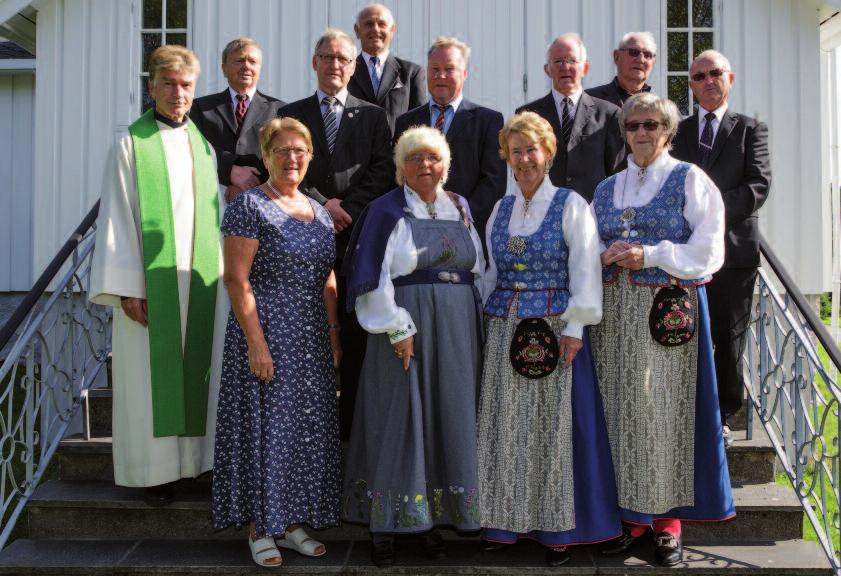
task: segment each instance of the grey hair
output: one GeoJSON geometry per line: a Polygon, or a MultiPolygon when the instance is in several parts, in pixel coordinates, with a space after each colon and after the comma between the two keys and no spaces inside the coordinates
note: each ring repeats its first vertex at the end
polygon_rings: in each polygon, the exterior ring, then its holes
{"type": "Polygon", "coordinates": [[[394,161],[396,169],[395,176],[396,181],[401,185],[405,184],[405,159],[416,151],[425,149],[433,151],[441,157],[444,170],[438,187],[443,187],[447,179],[451,162],[451,152],[445,137],[438,129],[422,125],[413,127],[403,132],[394,148],[394,161]]]}
{"type": "Polygon", "coordinates": [[[319,52],[320,48],[327,42],[335,40],[342,40],[349,46],[351,53],[351,59],[355,60],[357,56],[357,49],[354,41],[352,37],[341,29],[330,27],[328,27],[321,35],[316,42],[313,55],[316,56],[319,52]]]}
{"type": "Polygon", "coordinates": [[[577,44],[582,62],[587,62],[587,51],[581,36],[577,33],[569,32],[556,37],[547,47],[546,52],[546,62],[549,63],[551,49],[557,42],[569,40],[577,44]]]}
{"type": "Polygon", "coordinates": [[[427,58],[436,50],[440,48],[445,48],[452,47],[457,49],[461,53],[466,69],[470,56],[471,50],[467,44],[454,37],[439,36],[434,39],[427,53],[427,58]]]}
{"type": "Polygon", "coordinates": [[[628,118],[637,112],[654,112],[660,116],[667,138],[667,146],[669,150],[676,135],[680,118],[680,114],[675,103],[666,98],[662,98],[650,92],[641,92],[628,99],[622,107],[619,117],[619,125],[622,137],[626,139],[625,123],[628,118]]]}
{"type": "Polygon", "coordinates": [[[222,64],[225,64],[229,56],[233,53],[239,50],[244,49],[250,46],[255,46],[262,54],[262,50],[255,40],[247,37],[239,37],[230,41],[224,48],[222,52],[222,64]]]}
{"type": "Polygon", "coordinates": [[[655,53],[657,52],[657,46],[655,38],[651,32],[645,31],[641,31],[639,32],[629,32],[624,35],[623,36],[618,46],[618,49],[622,49],[626,47],[628,43],[635,38],[642,40],[645,44],[650,45],[655,53]]]}
{"type": "Polygon", "coordinates": [[[365,13],[370,10],[374,8],[380,8],[387,14],[389,19],[392,24],[395,24],[395,20],[391,11],[388,7],[382,4],[377,3],[371,4],[364,7],[357,13],[356,24],[359,25],[362,23],[362,19],[365,13]]]}
{"type": "Polygon", "coordinates": [[[709,49],[702,52],[697,56],[693,60],[690,68],[695,65],[695,63],[701,59],[710,59],[719,62],[725,71],[732,71],[731,62],[721,53],[713,49],[709,49]]]}

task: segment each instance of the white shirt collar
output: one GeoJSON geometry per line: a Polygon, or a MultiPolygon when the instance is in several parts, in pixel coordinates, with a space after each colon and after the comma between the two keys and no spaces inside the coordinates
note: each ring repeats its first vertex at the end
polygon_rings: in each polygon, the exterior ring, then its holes
{"type": "MultiPolygon", "coordinates": [[[[555,101],[557,107],[561,109],[563,105],[563,100],[566,96],[558,91],[552,86],[552,94],[555,101]]],[[[583,93],[583,90],[579,90],[568,96],[572,102],[573,108],[577,107],[578,104],[583,93]]]]}
{"type": "MultiPolygon", "coordinates": [[[[557,187],[553,185],[548,176],[544,176],[543,180],[535,193],[532,197],[531,202],[551,200],[554,196],[554,194],[557,190],[557,187]]],[[[513,185],[515,197],[522,202],[525,200],[519,184],[513,185]]]]}
{"type": "MultiPolygon", "coordinates": [[[[457,111],[463,99],[463,93],[457,96],[451,101],[447,105],[452,107],[453,112],[457,111]]],[[[438,105],[434,99],[430,98],[429,103],[430,111],[433,107],[438,105]]]]}
{"type": "MultiPolygon", "coordinates": [[[[341,91],[334,96],[344,108],[346,104],[346,100],[348,96],[348,92],[347,88],[343,88],[341,91]]],[[[319,87],[316,92],[317,98],[320,107],[323,100],[329,94],[323,92],[319,87]]]]}
{"type": "MultiPolygon", "coordinates": [[[[655,171],[667,168],[671,168],[671,157],[668,150],[663,150],[653,162],[647,167],[647,171],[655,171]]],[[[637,172],[640,168],[635,161],[634,155],[632,153],[627,156],[628,171],[637,172]]]]}
{"type": "MultiPolygon", "coordinates": [[[[719,124],[722,120],[723,116],[728,109],[728,105],[726,101],[723,105],[716,109],[711,112],[716,116],[716,120],[719,124]]],[[[709,111],[699,105],[698,112],[699,120],[703,121],[706,115],[709,111]]],[[[701,121],[700,124],[704,124],[701,121]]]]}
{"type": "MultiPolygon", "coordinates": [[[[249,106],[252,101],[257,90],[257,86],[253,86],[253,87],[245,92],[248,97],[247,103],[249,106]]],[[[233,105],[236,106],[238,102],[236,97],[238,93],[231,87],[229,85],[228,89],[229,95],[233,105]]]]}
{"type": "MultiPolygon", "coordinates": [[[[390,53],[388,49],[387,49],[377,55],[378,61],[378,67],[381,68],[384,64],[388,57],[390,53]]],[[[363,51],[361,53],[366,64],[366,68],[370,71],[370,60],[374,56],[363,51]]]]}

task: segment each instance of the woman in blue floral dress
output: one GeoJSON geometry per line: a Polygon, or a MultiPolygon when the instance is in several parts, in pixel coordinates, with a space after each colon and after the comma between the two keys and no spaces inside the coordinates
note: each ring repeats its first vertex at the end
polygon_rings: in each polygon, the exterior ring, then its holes
{"type": "Polygon", "coordinates": [[[273,568],[283,563],[277,545],[313,557],[326,553],[324,545],[308,537],[301,524],[317,528],[336,525],[339,519],[340,455],[334,370],[342,356],[337,331],[336,283],[332,269],[335,253],[333,224],[325,209],[298,191],[312,155],[312,141],[307,127],[292,118],[270,120],[260,132],[262,155],[271,177],[265,184],[242,193],[227,208],[223,222],[225,265],[224,279],[233,304],[227,327],[217,421],[212,512],[214,528],[221,529],[231,525],[251,524],[249,543],[256,564],[273,568]]]}

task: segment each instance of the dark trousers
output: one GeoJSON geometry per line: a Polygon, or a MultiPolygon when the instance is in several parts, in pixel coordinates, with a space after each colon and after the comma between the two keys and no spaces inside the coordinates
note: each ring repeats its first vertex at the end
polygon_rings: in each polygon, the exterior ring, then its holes
{"type": "Polygon", "coordinates": [[[713,279],[706,287],[709,305],[710,320],[720,407],[723,422],[742,407],[744,390],[742,374],[743,370],[742,356],[747,340],[747,329],[750,318],[753,293],[757,275],[757,268],[724,268],[713,275],[713,279]]]}
{"type": "Polygon", "coordinates": [[[343,355],[339,371],[340,397],[340,407],[339,411],[340,425],[340,432],[342,439],[348,439],[350,435],[360,372],[365,355],[367,334],[360,326],[353,311],[347,312],[346,283],[346,277],[337,274],[338,299],[339,303],[339,323],[341,327],[341,340],[343,355]]]}

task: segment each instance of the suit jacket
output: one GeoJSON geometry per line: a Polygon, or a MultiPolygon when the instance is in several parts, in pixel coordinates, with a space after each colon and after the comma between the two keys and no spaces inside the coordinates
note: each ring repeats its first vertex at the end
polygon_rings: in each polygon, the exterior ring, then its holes
{"type": "MultiPolygon", "coordinates": [[[[289,104],[279,110],[278,115],[294,117],[307,126],[311,133],[314,147],[314,154],[300,189],[323,204],[329,199],[340,198],[342,207],[355,222],[369,202],[392,188],[394,172],[390,134],[385,110],[348,94],[337,134],[332,156],[328,148],[320,106],[316,94],[289,104]]],[[[350,232],[350,227],[337,237],[337,258],[342,259],[350,232]]]]}
{"type": "Polygon", "coordinates": [[[237,125],[229,92],[227,88],[222,92],[202,97],[195,100],[190,112],[190,117],[215,150],[217,158],[219,182],[225,185],[231,185],[230,177],[232,166],[236,165],[257,167],[260,171],[260,180],[265,181],[268,177],[268,172],[262,162],[259,140],[259,130],[263,123],[276,116],[278,109],[286,103],[257,91],[250,104],[241,130],[237,131],[237,125]]]}
{"type": "Polygon", "coordinates": [[[390,54],[383,64],[383,70],[378,93],[374,94],[369,70],[362,54],[357,57],[356,69],[348,85],[348,91],[357,98],[377,105],[385,109],[387,114],[390,130],[394,132],[396,119],[402,114],[426,102],[427,98],[424,69],[417,64],[396,57],[390,54]]]}
{"type": "Polygon", "coordinates": [[[625,143],[620,134],[618,119],[619,109],[611,103],[592,97],[583,92],[577,106],[572,130],[567,147],[563,149],[561,133],[561,123],[551,91],[547,96],[524,105],[515,112],[532,111],[549,121],[558,140],[558,150],[549,173],[550,179],[556,186],[570,188],[576,191],[589,202],[592,200],[595,188],[602,180],[624,168],[625,160],[625,143]]]}
{"type": "MultiPolygon", "coordinates": [[[[454,116],[446,136],[451,152],[451,166],[445,188],[459,194],[467,199],[475,223],[483,241],[485,225],[497,200],[505,194],[507,178],[505,163],[499,157],[498,134],[504,123],[500,113],[463,99],[454,116]]],[[[431,126],[431,115],[429,106],[424,104],[398,117],[395,128],[395,144],[403,132],[413,126],[420,125],[431,126]]]]}
{"type": "Polygon", "coordinates": [[[697,112],[680,122],[672,153],[675,158],[697,164],[707,173],[720,190],[725,208],[725,268],[756,268],[760,262],[758,234],[758,211],[767,199],[771,179],[770,156],[767,125],[757,120],[728,110],[723,116],[714,140],[708,163],[704,167],[700,163],[699,136],[699,121],[697,112]]]}
{"type": "MultiPolygon", "coordinates": [[[[631,95],[619,84],[618,80],[615,76],[612,81],[606,84],[587,89],[585,92],[594,98],[596,98],[607,101],[615,105],[621,109],[625,102],[631,95]]],[[[645,84],[641,92],[650,92],[651,88],[649,85],[645,84]]]]}

